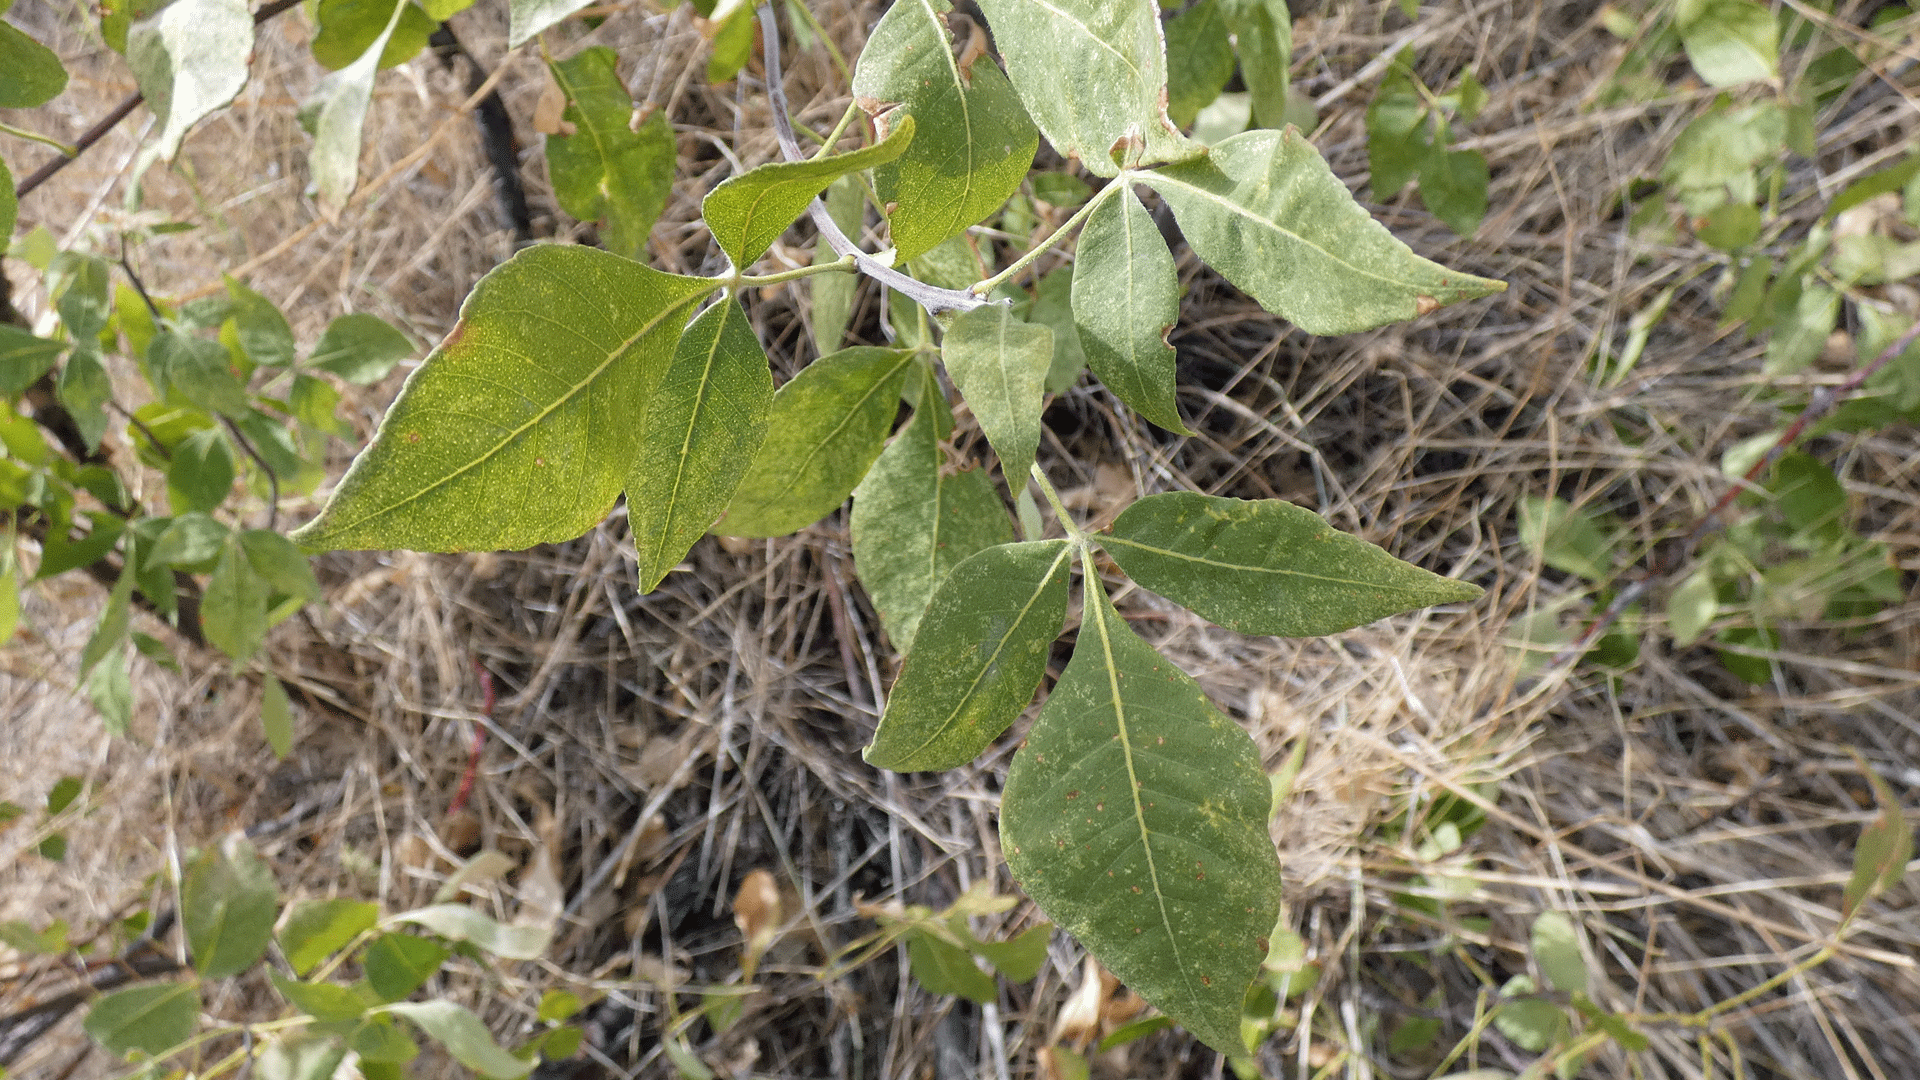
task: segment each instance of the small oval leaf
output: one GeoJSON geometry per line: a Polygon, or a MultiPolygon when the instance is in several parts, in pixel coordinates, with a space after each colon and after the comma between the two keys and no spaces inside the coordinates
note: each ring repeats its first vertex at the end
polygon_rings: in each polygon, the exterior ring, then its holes
{"type": "Polygon", "coordinates": [[[776,162],[763,165],[721,183],[702,201],[702,214],[715,240],[736,268],[744,269],[760,258],[777,238],[800,216],[814,199],[839,177],[899,158],[914,139],[915,126],[911,117],[906,117],[881,142],[849,153],[795,162],[776,162]]]}
{"type": "Polygon", "coordinates": [[[278,893],[272,874],[243,837],[236,835],[203,851],[187,869],[180,887],[182,921],[195,968],[207,979],[232,975],[251,967],[266,952],[277,912],[278,893]]]}
{"type": "Polygon", "coordinates": [[[942,342],[942,358],[952,379],[974,413],[999,459],[1010,489],[1024,487],[1039,444],[1045,382],[1053,361],[1053,336],[1049,327],[1017,320],[1007,304],[995,303],[976,308],[955,318],[942,342]]]}
{"type": "Polygon", "coordinates": [[[1149,214],[1126,184],[1108,198],[1089,216],[1076,249],[1071,291],[1073,317],[1089,368],[1115,395],[1150,422],[1179,435],[1193,434],[1181,420],[1175,402],[1175,352],[1165,339],[1179,318],[1179,284],[1172,255],[1149,214]]]}
{"type": "Polygon", "coordinates": [[[107,994],[94,1003],[83,1024],[85,1031],[114,1054],[123,1055],[136,1050],[156,1056],[180,1045],[192,1036],[201,1003],[197,987],[192,983],[168,982],[159,984],[133,987],[107,994]]]}

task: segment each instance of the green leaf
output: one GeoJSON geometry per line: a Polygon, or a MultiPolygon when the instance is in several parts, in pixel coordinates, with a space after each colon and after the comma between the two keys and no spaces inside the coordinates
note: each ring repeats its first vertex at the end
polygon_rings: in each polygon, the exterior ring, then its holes
{"type": "Polygon", "coordinates": [[[1235,71],[1235,59],[1221,3],[1217,0],[1204,0],[1164,24],[1167,66],[1168,116],[1179,127],[1191,126],[1199,111],[1217,98],[1235,71]]]}
{"type": "Polygon", "coordinates": [[[255,365],[270,367],[285,367],[295,362],[296,344],[292,330],[285,317],[270,300],[229,276],[225,280],[227,291],[233,302],[233,316],[242,350],[255,365]]]}
{"type": "Polygon", "coordinates": [[[1539,554],[1546,565],[1593,582],[1603,581],[1611,576],[1617,532],[1609,525],[1603,525],[1604,517],[1590,510],[1577,509],[1564,499],[1529,496],[1522,501],[1519,516],[1519,539],[1528,550],[1539,554]]]}
{"type": "Polygon", "coordinates": [[[289,699],[284,687],[277,678],[269,675],[263,677],[262,685],[261,721],[264,734],[277,759],[284,759],[291,748],[293,736],[293,721],[289,699]]]}
{"type": "Polygon", "coordinates": [[[91,532],[78,539],[72,539],[65,528],[56,528],[50,532],[43,545],[43,557],[33,580],[46,580],[72,569],[87,566],[101,559],[114,547],[125,528],[124,520],[114,515],[102,512],[86,515],[91,525],[91,532]]]}
{"type": "Polygon", "coordinates": [[[194,567],[217,559],[231,531],[222,523],[205,513],[186,513],[170,520],[145,557],[149,566],[194,567]]]}
{"type": "Polygon", "coordinates": [[[523,251],[485,276],[468,295],[455,329],[408,379],[369,448],[358,456],[318,518],[292,536],[307,549],[392,548],[431,551],[518,549],[578,537],[607,515],[628,478],[648,400],[665,371],[689,309],[715,286],[709,281],[661,273],[608,252],[542,244],[523,251]]]}
{"type": "Polygon", "coordinates": [[[1052,331],[1044,326],[1018,321],[1007,304],[989,304],[959,315],[948,328],[942,343],[942,358],[953,381],[973,411],[999,459],[1010,488],[1024,487],[1039,444],[1045,380],[1053,361],[1052,331]]]}
{"type": "Polygon", "coordinates": [[[129,730],[133,703],[133,697],[125,645],[119,644],[112,648],[85,680],[88,696],[101,716],[109,734],[119,737],[125,736],[129,730]]]}
{"type": "Polygon", "coordinates": [[[378,904],[342,899],[304,901],[293,906],[278,934],[280,946],[295,974],[304,977],[329,956],[375,925],[379,916],[378,904]]]}
{"type": "Polygon", "coordinates": [[[218,978],[243,972],[261,958],[269,943],[276,914],[278,896],[272,873],[243,838],[236,835],[206,849],[188,866],[180,887],[182,921],[195,968],[206,978],[218,978]]]}
{"type": "Polygon", "coordinates": [[[23,392],[49,370],[62,352],[68,348],[67,344],[38,337],[25,330],[10,325],[0,324],[0,395],[12,396],[23,392]]]}
{"type": "Polygon", "coordinates": [[[389,1017],[375,1016],[362,1023],[351,1035],[351,1046],[363,1061],[382,1063],[405,1064],[420,1053],[417,1044],[397,1027],[389,1017]]]}
{"type": "Polygon", "coordinates": [[[363,970],[372,989],[384,1001],[390,1002],[402,1000],[411,994],[438,970],[450,954],[448,949],[436,941],[407,934],[389,933],[376,938],[369,945],[362,958],[363,970]]]}
{"type": "Polygon", "coordinates": [[[550,989],[544,993],[536,1011],[537,1019],[544,1023],[561,1023],[578,1013],[585,1005],[578,996],[566,990],[550,989]]]}
{"type": "Polygon", "coordinates": [[[1545,911],[1535,918],[1530,931],[1531,950],[1536,962],[1554,989],[1564,993],[1585,993],[1588,987],[1589,976],[1581,948],[1581,934],[1572,919],[1559,911],[1545,911]]]}
{"type": "Polygon", "coordinates": [[[923,988],[933,994],[945,996],[960,996],[982,1004],[997,1001],[997,986],[992,976],[978,967],[971,954],[922,930],[909,934],[909,955],[912,973],[923,988]]]}
{"type": "Polygon", "coordinates": [[[1718,249],[1731,252],[1746,247],[1758,238],[1763,223],[1762,214],[1758,207],[1746,202],[1729,202],[1713,209],[1704,216],[1704,224],[1695,230],[1697,237],[1703,242],[1718,249]]]}
{"type": "Polygon", "coordinates": [[[1313,512],[1280,500],[1249,501],[1178,492],[1150,496],[1129,506],[1098,541],[1131,579],[1216,623],[1242,633],[1308,637],[1335,633],[1391,615],[1436,604],[1471,600],[1482,594],[1480,588],[1399,561],[1378,547],[1337,530],[1313,512]]]}
{"type": "Polygon", "coordinates": [[[1222,13],[1238,47],[1239,67],[1251,99],[1253,119],[1259,127],[1280,129],[1285,126],[1292,46],[1291,17],[1285,0],[1222,0],[1222,13]]]}
{"type": "Polygon", "coordinates": [[[286,978],[275,971],[269,970],[269,978],[282,996],[299,1010],[323,1022],[357,1020],[368,1009],[368,1002],[347,986],[331,983],[309,983],[286,978]]]}
{"type": "MultiPolygon", "coordinates": [[[[0,160],[0,237],[10,241],[17,218],[18,203],[12,176],[4,160],[0,160]]],[[[4,354],[4,349],[0,347],[0,354],[4,354]]]]}
{"type": "Polygon", "coordinates": [[[820,358],[779,389],[770,408],[768,433],[720,522],[712,530],[722,536],[766,537],[789,534],[818,520],[845,501],[881,452],[897,412],[901,386],[916,355],[912,351],[857,346],[820,358]]]}
{"type": "Polygon", "coordinates": [[[469,942],[502,958],[530,960],[539,958],[551,942],[553,930],[548,926],[503,924],[465,905],[446,903],[418,909],[395,916],[393,921],[419,924],[446,938],[469,942]]]}
{"type": "Polygon", "coordinates": [[[1371,189],[1376,200],[1384,201],[1398,194],[1414,177],[1432,150],[1432,144],[1424,126],[1428,107],[1419,92],[1412,70],[1413,52],[1409,47],[1402,50],[1390,66],[1368,108],[1366,115],[1371,189]]]}
{"type": "Polygon", "coordinates": [[[253,571],[277,593],[309,602],[320,600],[322,594],[307,557],[290,540],[270,530],[248,530],[240,533],[240,541],[253,571]]]}
{"type": "MultiPolygon", "coordinates": [[[[811,302],[811,331],[817,354],[826,355],[839,349],[844,341],[851,314],[857,279],[855,274],[825,273],[805,279],[811,302]]],[[[830,215],[848,236],[857,238],[861,235],[865,203],[858,177],[846,176],[835,181],[828,188],[823,198],[830,215]]],[[[816,239],[813,264],[820,265],[840,259],[823,234],[816,239]]]]}
{"type": "Polygon", "coordinates": [[[907,654],[935,589],[955,565],[979,551],[1012,540],[1011,527],[1002,503],[984,471],[952,459],[943,440],[952,432],[951,410],[930,371],[926,371],[927,382],[912,421],[896,436],[855,491],[850,527],[856,569],[897,651],[907,654]]]}
{"type": "Polygon", "coordinates": [[[299,112],[300,123],[315,137],[309,161],[311,180],[324,212],[336,215],[356,187],[364,121],[376,75],[387,46],[401,24],[409,5],[398,0],[389,9],[391,15],[377,36],[371,40],[357,59],[320,80],[313,88],[299,112]]]}
{"type": "Polygon", "coordinates": [[[982,0],[980,6],[990,25],[1016,92],[1042,133],[1062,156],[1077,156],[1096,176],[1115,176],[1123,168],[1180,160],[1205,152],[1203,148],[1179,135],[1166,118],[1167,70],[1159,16],[1153,0],[1052,0],[1046,4],[1021,0],[982,0]]]}
{"type": "Polygon", "coordinates": [[[218,560],[206,585],[201,608],[202,627],[207,640],[237,662],[251,657],[264,641],[268,625],[269,584],[254,569],[237,535],[230,535],[223,544],[218,560]]]}
{"type": "Polygon", "coordinates": [[[516,48],[542,31],[558,23],[589,4],[593,0],[509,0],[510,20],[508,48],[516,48]]]}
{"type": "Polygon", "coordinates": [[[1906,818],[1902,805],[1875,768],[1856,756],[1862,772],[1872,787],[1879,813],[1863,830],[1857,844],[1852,872],[1843,893],[1842,918],[1851,919],[1865,900],[1896,886],[1904,879],[1914,851],[1913,827],[1906,818]]]}
{"type": "Polygon", "coordinates": [[[1668,626],[1675,648],[1685,648],[1697,642],[1718,614],[1717,586],[1710,569],[1703,567],[1687,577],[1669,596],[1666,607],[1668,626]]]}
{"type": "MultiPolygon", "coordinates": [[[[42,105],[56,97],[65,89],[68,79],[67,72],[54,52],[10,24],[0,23],[0,108],[12,109],[33,108],[42,105]]],[[[11,236],[11,221],[0,235],[11,236]]],[[[8,197],[13,193],[10,181],[6,186],[8,197]]]]}
{"type": "MultiPolygon", "coordinates": [[[[1773,681],[1774,670],[1772,659],[1726,649],[1717,649],[1721,664],[1731,674],[1752,686],[1763,686],[1773,681]]],[[[1722,644],[1747,649],[1777,651],[1780,647],[1780,639],[1776,632],[1768,628],[1744,627],[1730,627],[1716,634],[1715,640],[1722,644]]]]}
{"type": "Polygon", "coordinates": [[[175,1048],[192,1037],[201,1003],[197,987],[192,983],[166,982],[159,984],[133,987],[105,995],[94,1003],[83,1023],[86,1032],[115,1055],[124,1055],[137,1050],[156,1057],[175,1048]]]}
{"type": "Polygon", "coordinates": [[[383,1011],[409,1020],[431,1037],[441,1042],[457,1061],[491,1080],[517,1080],[533,1070],[535,1062],[516,1058],[499,1047],[479,1018],[465,1008],[447,1001],[414,1002],[386,1005],[383,1011]]]}
{"type": "Polygon", "coordinates": [[[133,573],[122,572],[110,591],[107,603],[93,633],[82,651],[79,668],[81,679],[86,679],[96,664],[126,641],[130,620],[130,601],[134,583],[133,573]]]}
{"type": "Polygon", "coordinates": [[[725,296],[689,323],[650,405],[637,458],[626,485],[629,519],[637,550],[640,590],[650,593],[727,508],[766,434],[773,389],[768,362],[742,305],[725,296]]]}
{"type": "Polygon", "coordinates": [[[1087,366],[1087,358],[1075,320],[1071,302],[1073,267],[1061,266],[1041,277],[1034,287],[1034,299],[1027,313],[1027,321],[1046,326],[1053,331],[1053,357],[1046,377],[1045,388],[1048,393],[1062,394],[1076,383],[1080,374],[1087,366]]]}
{"type": "Polygon", "coordinates": [[[1280,903],[1279,865],[1267,826],[1271,794],[1256,748],[1246,733],[1209,703],[1196,683],[1129,629],[1097,585],[1089,591],[1074,656],[1014,759],[1004,790],[1000,834],[1010,870],[1037,904],[1131,988],[1215,1049],[1238,1050],[1242,1001],[1265,955],[1280,903]]]}
{"type": "Polygon", "coordinates": [[[1530,995],[1535,987],[1528,976],[1514,976],[1501,990],[1502,999],[1492,1019],[1495,1028],[1521,1048],[1532,1053],[1541,1053],[1560,1039],[1568,1028],[1566,1012],[1554,1003],[1530,995]]]}
{"type": "Polygon", "coordinates": [[[913,259],[996,212],[1018,188],[1033,162],[1039,133],[1021,106],[1010,82],[990,58],[976,59],[964,70],[956,60],[943,14],[951,7],[947,0],[904,0],[890,7],[870,35],[855,72],[851,90],[883,135],[908,116],[915,118],[919,135],[902,156],[875,169],[875,189],[881,203],[893,207],[889,215],[891,239],[901,261],[913,259]]]}
{"type": "Polygon", "coordinates": [[[934,593],[871,744],[862,754],[869,763],[896,771],[940,771],[971,762],[1025,710],[1044,676],[1050,644],[1059,636],[1066,613],[1070,546],[1064,539],[1000,545],[977,553],[952,569],[934,593]]]}
{"type": "Polygon", "coordinates": [[[767,163],[723,182],[704,198],[701,213],[714,239],[736,267],[743,270],[754,263],[833,181],[842,176],[892,161],[905,152],[915,137],[915,124],[910,116],[902,119],[882,142],[848,153],[803,161],[767,163]]]}
{"type": "Polygon", "coordinates": [[[752,4],[742,2],[734,5],[732,11],[717,18],[718,28],[711,38],[711,52],[706,71],[707,81],[711,84],[723,83],[734,79],[752,57],[755,35],[755,18],[752,4]]]}
{"type": "Polygon", "coordinates": [[[1053,927],[1046,922],[1031,927],[1014,938],[1004,941],[972,941],[969,948],[993,965],[998,972],[1013,982],[1025,982],[1035,978],[1046,960],[1053,927]]]}
{"type": "Polygon", "coordinates": [[[1692,121],[1677,138],[1660,173],[1660,180],[1680,196],[1689,191],[1717,192],[1717,202],[1726,199],[1725,185],[1745,179],[1755,165],[1776,155],[1786,147],[1787,113],[1776,103],[1764,102],[1743,108],[1710,112],[1692,121]]]}
{"type": "Polygon", "coordinates": [[[155,146],[162,160],[171,161],[187,131],[199,120],[233,100],[247,80],[247,66],[254,44],[254,22],[245,0],[175,0],[157,14],[129,28],[126,57],[147,104],[162,127],[155,146]]]}
{"type": "Polygon", "coordinates": [[[257,1067],[261,1080],[332,1080],[348,1048],[339,1037],[295,1030],[282,1033],[270,1039],[261,1050],[257,1059],[257,1067]]]}
{"type": "Polygon", "coordinates": [[[546,138],[546,157],[556,197],[564,211],[581,221],[606,222],[602,238],[608,249],[630,258],[644,260],[649,233],[670,194],[676,158],[675,136],[663,112],[653,112],[635,129],[631,126],[635,105],[617,71],[617,56],[611,48],[595,47],[549,66],[568,103],[562,119],[571,132],[546,138]]]}
{"type": "Polygon", "coordinates": [[[11,641],[18,628],[20,608],[18,569],[12,558],[4,558],[4,567],[0,569],[0,647],[11,641]]]}
{"type": "MultiPolygon", "coordinates": [[[[320,0],[313,11],[319,27],[311,46],[314,59],[331,72],[346,67],[364,55],[381,35],[394,15],[395,0],[320,0]]],[[[436,21],[415,3],[405,3],[398,22],[379,56],[378,69],[391,68],[412,58],[426,46],[436,27],[436,21]]]]}
{"type": "Polygon", "coordinates": [[[1794,539],[1808,545],[1835,543],[1843,539],[1851,532],[1847,525],[1848,500],[1844,487],[1826,464],[1806,453],[1793,453],[1783,456],[1774,466],[1771,487],[1783,517],[1795,533],[1794,539]]]}
{"type": "Polygon", "coordinates": [[[218,342],[166,329],[157,334],[149,347],[147,359],[155,386],[171,399],[190,404],[202,410],[231,418],[244,415],[250,408],[243,383],[233,372],[231,354],[218,342]]]}
{"type": "Polygon", "coordinates": [[[175,446],[167,472],[168,498],[173,511],[183,518],[214,510],[223,504],[231,491],[236,474],[236,463],[226,435],[220,428],[204,428],[194,432],[175,446]]]}
{"type": "Polygon", "coordinates": [[[412,342],[400,331],[376,316],[365,313],[353,313],[336,318],[329,324],[307,361],[308,366],[331,372],[350,382],[364,385],[376,382],[385,377],[396,363],[411,356],[414,350],[412,342]]]}
{"type": "Polygon", "coordinates": [[[1141,177],[1165,198],[1195,252],[1264,307],[1314,334],[1349,333],[1412,318],[1444,305],[1504,290],[1505,283],[1458,273],[1417,256],[1362,209],[1309,142],[1296,131],[1255,130],[1238,135],[1216,146],[1205,160],[1173,166],[1141,177]]]}
{"type": "Polygon", "coordinates": [[[1426,206],[1452,230],[1463,237],[1473,236],[1485,215],[1488,202],[1489,167],[1485,157],[1477,151],[1447,151],[1436,145],[1433,152],[1422,162],[1419,175],[1421,196],[1426,206]]]}
{"type": "Polygon", "coordinates": [[[1180,288],[1172,256],[1150,215],[1130,190],[1122,190],[1095,208],[1085,224],[1077,247],[1071,287],[1072,309],[1084,355],[1094,374],[1121,400],[1152,423],[1177,434],[1192,435],[1177,413],[1175,379],[1176,355],[1165,338],[1178,321],[1180,288]]]}
{"type": "Polygon", "coordinates": [[[62,367],[56,386],[56,396],[71,414],[89,449],[96,451],[109,423],[104,407],[111,399],[111,381],[98,353],[91,346],[91,342],[82,341],[62,367]]]}
{"type": "Polygon", "coordinates": [[[1816,284],[1807,287],[1801,292],[1784,322],[1777,324],[1768,342],[1766,358],[1762,366],[1762,375],[1771,378],[1792,374],[1805,368],[1818,358],[1837,322],[1840,308],[1840,294],[1825,286],[1816,284]]]}
{"type": "Polygon", "coordinates": [[[1679,0],[1674,22],[1688,57],[1696,72],[1710,85],[1723,87],[1773,79],[1778,77],[1778,24],[1769,8],[1752,0],[1679,0]]]}

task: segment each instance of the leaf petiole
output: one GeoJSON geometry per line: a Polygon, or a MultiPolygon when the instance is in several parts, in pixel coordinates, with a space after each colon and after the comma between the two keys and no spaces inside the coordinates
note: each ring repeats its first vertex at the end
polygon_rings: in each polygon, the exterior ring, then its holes
{"type": "Polygon", "coordinates": [[[67,158],[78,157],[79,151],[75,146],[61,142],[51,137],[5,123],[0,121],[0,133],[49,146],[67,158]]]}
{"type": "Polygon", "coordinates": [[[832,262],[812,265],[766,275],[725,275],[707,279],[719,285],[730,287],[766,287],[823,273],[836,272],[856,273],[857,268],[854,256],[847,255],[832,262]]]}
{"type": "Polygon", "coordinates": [[[1001,284],[1019,274],[1047,251],[1056,246],[1089,217],[1103,202],[1123,189],[1132,182],[1133,172],[1127,171],[1122,173],[1090,199],[1054,232],[1001,272],[970,287],[969,291],[977,296],[986,296],[1001,284]]]}
{"type": "Polygon", "coordinates": [[[1054,511],[1069,540],[1078,547],[1084,546],[1088,535],[1080,529],[1065,508],[1059,495],[1045,474],[1036,463],[1030,467],[1030,475],[1040,488],[1044,496],[1054,511]]]}
{"type": "Polygon", "coordinates": [[[819,150],[815,153],[814,158],[820,158],[827,156],[838,142],[854,118],[860,112],[857,103],[850,103],[847,109],[831,132],[824,140],[819,150]]]}

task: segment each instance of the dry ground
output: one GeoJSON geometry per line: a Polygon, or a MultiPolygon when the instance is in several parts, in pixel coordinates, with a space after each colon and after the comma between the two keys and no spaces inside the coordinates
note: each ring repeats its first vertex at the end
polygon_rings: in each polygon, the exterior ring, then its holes
{"type": "MultiPolygon", "coordinates": [[[[1597,390],[1584,361],[1703,255],[1635,244],[1615,209],[1629,179],[1654,175],[1673,136],[1710,96],[1684,93],[1659,105],[1593,106],[1620,53],[1582,2],[1428,4],[1412,25],[1390,3],[1334,4],[1298,20],[1295,74],[1321,111],[1315,143],[1356,187],[1367,172],[1362,116],[1385,56],[1411,42],[1434,85],[1470,63],[1492,98],[1465,141],[1493,162],[1493,208],[1476,237],[1459,240],[1407,199],[1374,209],[1417,250],[1511,288],[1403,328],[1313,340],[1268,317],[1187,257],[1180,396],[1198,439],[1164,440],[1085,382],[1052,406],[1046,467],[1092,514],[1136,493],[1180,488],[1300,501],[1401,556],[1487,587],[1478,604],[1399,617],[1325,640],[1242,639],[1137,591],[1121,607],[1255,734],[1274,769],[1305,748],[1295,792],[1273,825],[1285,866],[1287,917],[1324,973],[1260,1060],[1269,1075],[1428,1076],[1438,1057],[1388,1056],[1388,1035],[1414,1018],[1440,1021],[1442,1049],[1472,1031],[1487,989],[1527,969],[1527,927],[1542,910],[1571,912],[1583,927],[1600,1005],[1645,1013],[1694,1011],[1760,984],[1829,940],[1858,827],[1872,815],[1855,748],[1913,805],[1920,799],[1920,604],[1848,627],[1785,626],[1773,685],[1751,689],[1649,628],[1637,667],[1611,678],[1586,668],[1533,678],[1514,647],[1518,621],[1581,588],[1539,564],[1515,537],[1518,500],[1551,492],[1615,511],[1643,544],[1678,534],[1722,490],[1718,453],[1781,419],[1758,383],[1759,347],[1717,330],[1707,274],[1683,289],[1631,380],[1597,390]],[[1436,866],[1415,849],[1422,820],[1451,796],[1485,798],[1486,825],[1436,866]],[[1395,897],[1453,887],[1446,918],[1423,917],[1395,897]]],[[[604,1052],[625,1076],[672,1076],[656,1036],[699,987],[738,978],[733,893],[755,868],[783,882],[790,925],[741,1021],[720,1037],[696,1027],[692,1049],[723,1076],[1032,1076],[1061,1006],[1082,978],[1079,949],[1061,938],[1040,977],[984,1009],[925,995],[894,956],[822,979],[823,951],[869,930],[856,898],[942,905],[975,881],[1013,890],[995,848],[994,799],[1013,739],[973,766],[940,776],[879,774],[859,761],[894,663],[854,577],[841,514],[794,536],[728,551],[704,541],[659,592],[637,597],[619,515],[577,543],[481,557],[349,554],[321,560],[329,602],[275,636],[271,660],[300,695],[298,747],[276,763],[253,726],[254,704],[210,655],[189,655],[185,676],[141,667],[135,737],[110,741],[73,687],[73,658],[103,597],[88,583],[39,586],[0,679],[0,795],[33,806],[60,774],[89,781],[64,864],[30,856],[22,826],[1,834],[0,918],[66,918],[83,930],[154,899],[153,880],[188,846],[249,827],[290,893],[415,902],[477,845],[553,859],[571,916],[549,959],[449,981],[505,1037],[523,1037],[546,987],[603,997],[604,1052]],[[481,720],[488,736],[470,813],[446,814],[481,720]],[[498,707],[483,719],[475,661],[499,681],[498,707]]],[[[384,181],[333,224],[302,198],[305,144],[290,109],[315,78],[298,12],[269,24],[242,100],[191,136],[179,170],[147,175],[148,204],[205,224],[138,256],[154,290],[176,296],[216,287],[220,268],[242,266],[309,342],[334,315],[370,309],[433,343],[475,278],[510,253],[457,79],[426,55],[380,79],[362,175],[384,181]]],[[[1723,1017],[1706,1060],[1691,1030],[1655,1022],[1642,1054],[1602,1053],[1582,1076],[1732,1076],[1791,1077],[1920,1077],[1920,925],[1910,884],[1874,904],[1837,959],[1768,990],[1723,1017]]],[[[696,202],[732,166],[775,156],[756,68],[734,86],[704,84],[705,45],[686,14],[637,4],[556,40],[617,46],[632,85],[680,128],[683,170],[654,252],[669,270],[712,269],[696,202]]],[[[1913,429],[1816,442],[1843,470],[1864,530],[1920,570],[1913,429]]],[[[1900,93],[1865,78],[1822,124],[1822,156],[1795,179],[1826,194],[1920,128],[1910,80],[1900,93]]],[[[22,218],[76,241],[116,214],[146,113],[23,203],[22,218]]],[[[73,12],[22,0],[9,17],[60,43],[76,88],[31,122],[71,137],[131,86],[119,61],[66,26],[73,12]]],[[[520,130],[539,228],[562,236],[530,127],[540,70],[523,51],[499,83],[520,130]]],[[[1095,1065],[1101,1075],[1218,1076],[1215,1056],[1165,1032],[1095,1065]]],[[[755,318],[782,374],[809,359],[804,289],[760,297],[755,318]]],[[[829,125],[846,105],[845,81],[818,47],[791,60],[793,104],[810,124],[829,125]]],[[[112,1075],[70,1022],[15,1066],[34,1077],[112,1075]]],[[[852,55],[882,4],[816,0],[832,38],[852,55]]],[[[502,6],[484,3],[455,24],[488,65],[501,63],[502,6]]],[[[0,1011],[62,983],[60,971],[13,965],[0,1011]]],[[[1483,1030],[1461,1062],[1518,1070],[1532,1057],[1483,1030]]],[[[265,987],[242,980],[212,1010],[230,1019],[271,1009],[265,987]]],[[[398,381],[349,400],[367,432],[398,381]]],[[[9,161],[38,162],[42,152],[8,141],[9,161]]],[[[877,334],[871,295],[855,322],[877,334]]]]}

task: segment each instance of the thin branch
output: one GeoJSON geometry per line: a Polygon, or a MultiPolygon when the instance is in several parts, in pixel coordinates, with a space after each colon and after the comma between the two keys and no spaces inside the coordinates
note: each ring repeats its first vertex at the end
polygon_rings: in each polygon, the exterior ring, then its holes
{"type": "Polygon", "coordinates": [[[277,477],[273,470],[232,420],[222,415],[220,419],[228,431],[247,455],[259,468],[266,477],[270,488],[266,529],[276,531],[279,496],[279,490],[277,477]]]}
{"type": "Polygon", "coordinates": [[[1817,388],[1803,411],[1788,425],[1768,451],[1695,522],[1668,560],[1650,560],[1648,567],[1636,571],[1606,608],[1592,620],[1575,641],[1554,654],[1543,674],[1565,667],[1586,652],[1635,603],[1639,602],[1650,590],[1654,581],[1685,567],[1698,543],[1719,526],[1719,516],[1742,492],[1756,486],[1759,478],[1789,450],[1808,427],[1854,393],[1920,338],[1920,321],[1885,348],[1872,362],[1857,369],[1847,380],[1834,389],[1817,388]]]}
{"type": "MultiPolygon", "coordinates": [[[[15,192],[16,200],[22,199],[102,139],[143,102],[144,98],[140,91],[136,91],[124,99],[76,140],[70,153],[65,153],[48,162],[30,174],[17,185],[15,192]]],[[[253,23],[257,26],[298,5],[302,0],[272,0],[253,14],[253,23]]]]}
{"type": "MultiPolygon", "coordinates": [[[[918,303],[930,313],[961,312],[984,306],[987,302],[964,291],[939,288],[913,279],[879,262],[848,238],[831,216],[822,200],[817,197],[808,208],[809,217],[834,251],[841,256],[851,256],[858,271],[892,288],[918,303]]],[[[782,75],[778,24],[771,5],[763,5],[758,12],[764,40],[768,93],[775,130],[784,159],[793,162],[806,160],[796,139],[789,115],[782,75]]]]}

